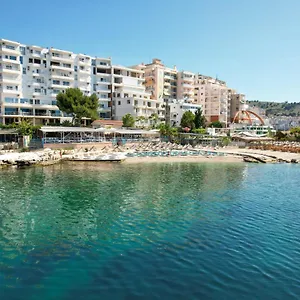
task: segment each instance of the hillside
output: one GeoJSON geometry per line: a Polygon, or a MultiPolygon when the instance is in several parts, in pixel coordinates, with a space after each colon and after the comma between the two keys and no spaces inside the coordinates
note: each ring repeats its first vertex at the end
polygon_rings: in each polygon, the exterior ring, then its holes
{"type": "Polygon", "coordinates": [[[256,101],[250,101],[246,102],[251,106],[254,106],[266,110],[266,115],[269,116],[300,116],[300,102],[289,103],[287,102],[269,102],[254,100],[256,101]]]}

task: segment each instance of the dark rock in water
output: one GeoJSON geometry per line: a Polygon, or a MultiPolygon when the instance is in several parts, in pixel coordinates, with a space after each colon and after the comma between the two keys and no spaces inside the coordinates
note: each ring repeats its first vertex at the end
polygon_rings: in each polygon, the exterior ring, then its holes
{"type": "Polygon", "coordinates": [[[295,159],[291,159],[291,163],[297,163],[299,162],[295,159]]]}

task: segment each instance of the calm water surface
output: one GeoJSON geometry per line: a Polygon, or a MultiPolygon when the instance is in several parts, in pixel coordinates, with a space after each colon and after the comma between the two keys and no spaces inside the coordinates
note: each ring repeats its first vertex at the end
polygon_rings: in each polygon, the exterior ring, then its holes
{"type": "Polygon", "coordinates": [[[300,166],[294,165],[198,164],[194,163],[139,164],[135,165],[70,163],[42,168],[1,171],[0,182],[0,299],[221,299],[300,299],[300,166]]]}

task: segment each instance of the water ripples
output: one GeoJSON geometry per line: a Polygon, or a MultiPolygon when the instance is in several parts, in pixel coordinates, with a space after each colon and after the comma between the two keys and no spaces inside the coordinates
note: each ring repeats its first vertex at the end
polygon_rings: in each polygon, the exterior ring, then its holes
{"type": "Polygon", "coordinates": [[[192,299],[208,298],[221,299],[237,298],[250,299],[270,299],[297,298],[300,293],[300,237],[298,233],[300,205],[299,167],[286,165],[198,164],[173,163],[169,164],[121,165],[116,164],[94,165],[82,163],[23,170],[4,170],[0,181],[0,294],[5,293],[7,299],[18,299],[21,290],[23,299],[100,299],[133,299],[137,298],[192,299]]]}

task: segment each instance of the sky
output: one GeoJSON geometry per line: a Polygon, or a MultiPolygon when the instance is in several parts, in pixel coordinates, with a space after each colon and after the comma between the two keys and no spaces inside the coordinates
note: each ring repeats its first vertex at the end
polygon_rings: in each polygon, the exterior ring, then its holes
{"type": "Polygon", "coordinates": [[[236,89],[240,93],[245,93],[248,100],[300,102],[300,0],[153,0],[149,1],[137,0],[62,0],[53,0],[49,1],[31,0],[23,1],[11,0],[1,2],[0,37],[26,44],[57,48],[100,57],[112,57],[113,64],[129,66],[143,62],[150,63],[152,58],[160,58],[166,66],[172,67],[176,65],[178,69],[209,75],[226,81],[229,87],[236,89]]]}

